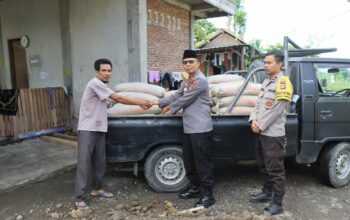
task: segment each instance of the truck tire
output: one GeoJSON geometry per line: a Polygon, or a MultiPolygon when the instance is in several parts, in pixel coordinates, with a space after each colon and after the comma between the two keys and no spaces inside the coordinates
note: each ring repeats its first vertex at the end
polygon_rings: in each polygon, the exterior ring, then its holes
{"type": "Polygon", "coordinates": [[[350,143],[346,142],[341,142],[330,147],[326,149],[322,156],[320,166],[320,170],[327,185],[337,188],[342,187],[349,183],[350,179],[350,143]]]}
{"type": "Polygon", "coordinates": [[[179,191],[183,189],[189,185],[188,179],[187,179],[182,157],[182,151],[181,147],[177,146],[165,146],[153,150],[147,158],[145,164],[144,168],[144,172],[146,179],[148,183],[151,188],[158,192],[174,192],[179,191]]]}

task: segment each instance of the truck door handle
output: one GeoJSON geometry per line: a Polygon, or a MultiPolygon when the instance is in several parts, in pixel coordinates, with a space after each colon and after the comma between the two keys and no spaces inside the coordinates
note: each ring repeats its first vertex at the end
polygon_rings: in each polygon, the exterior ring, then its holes
{"type": "Polygon", "coordinates": [[[313,101],[314,99],[314,95],[304,95],[304,100],[307,101],[313,101]]]}
{"type": "Polygon", "coordinates": [[[332,111],[330,110],[322,110],[321,113],[322,118],[324,119],[328,117],[332,117],[333,115],[332,111]]]}

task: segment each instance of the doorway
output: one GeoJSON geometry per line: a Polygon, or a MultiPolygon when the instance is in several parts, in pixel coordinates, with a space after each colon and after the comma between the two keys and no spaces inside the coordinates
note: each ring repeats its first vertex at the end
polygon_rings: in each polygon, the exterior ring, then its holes
{"type": "Polygon", "coordinates": [[[12,88],[15,89],[29,88],[28,73],[27,69],[26,54],[25,48],[22,47],[20,43],[20,39],[13,39],[8,41],[9,48],[9,52],[10,66],[11,76],[12,88]]]}

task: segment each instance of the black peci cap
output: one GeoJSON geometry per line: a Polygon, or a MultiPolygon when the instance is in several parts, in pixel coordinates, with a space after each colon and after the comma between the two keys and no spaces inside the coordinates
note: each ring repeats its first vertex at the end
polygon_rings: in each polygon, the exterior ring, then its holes
{"type": "Polygon", "coordinates": [[[183,54],[183,59],[192,58],[196,58],[197,60],[196,52],[193,50],[185,50],[183,54]]]}

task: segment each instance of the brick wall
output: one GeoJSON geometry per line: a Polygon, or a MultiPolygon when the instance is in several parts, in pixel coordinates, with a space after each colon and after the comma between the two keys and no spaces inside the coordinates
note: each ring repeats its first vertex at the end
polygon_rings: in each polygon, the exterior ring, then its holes
{"type": "Polygon", "coordinates": [[[189,33],[190,17],[189,11],[161,0],[147,0],[147,6],[148,22],[147,29],[148,51],[147,55],[148,57],[148,70],[177,71],[183,71],[181,63],[183,50],[188,49],[190,44],[190,35],[189,33]]]}

